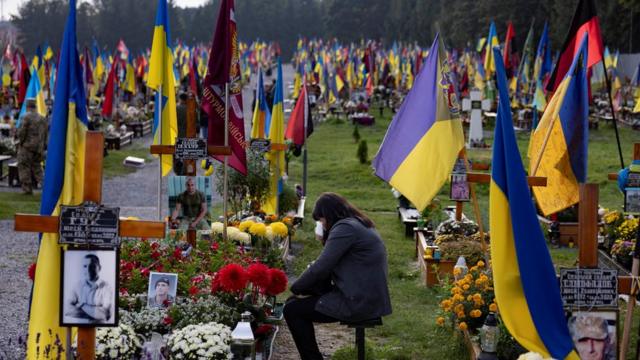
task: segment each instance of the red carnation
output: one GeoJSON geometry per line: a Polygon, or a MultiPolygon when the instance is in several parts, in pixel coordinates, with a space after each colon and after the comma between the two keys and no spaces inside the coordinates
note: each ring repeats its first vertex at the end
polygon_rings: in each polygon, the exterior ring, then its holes
{"type": "Polygon", "coordinates": [[[231,263],[227,265],[220,269],[218,274],[220,280],[220,284],[223,290],[227,292],[239,292],[245,288],[248,281],[248,278],[245,269],[240,265],[231,263]]]}
{"type": "Polygon", "coordinates": [[[287,275],[282,270],[273,268],[269,270],[270,280],[270,284],[266,288],[266,293],[273,296],[277,295],[285,291],[287,287],[288,282],[287,275]]]}
{"type": "Polygon", "coordinates": [[[194,286],[191,286],[189,289],[189,294],[192,296],[196,295],[200,292],[199,291],[198,287],[194,286]]]}
{"type": "Polygon", "coordinates": [[[28,277],[33,281],[35,277],[36,265],[36,263],[33,263],[29,266],[28,271],[28,277]]]}
{"type": "Polygon", "coordinates": [[[254,263],[247,268],[247,272],[249,280],[252,283],[256,286],[264,290],[270,285],[271,280],[269,272],[269,268],[265,265],[261,263],[254,263]]]}

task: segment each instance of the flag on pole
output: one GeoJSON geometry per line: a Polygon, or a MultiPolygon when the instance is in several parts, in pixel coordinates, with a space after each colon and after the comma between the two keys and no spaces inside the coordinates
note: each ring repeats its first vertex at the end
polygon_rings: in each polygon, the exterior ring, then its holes
{"type": "Polygon", "coordinates": [[[575,56],[579,49],[579,42],[585,33],[589,33],[588,56],[587,64],[589,68],[602,60],[603,48],[602,40],[596,8],[593,0],[579,0],[577,7],[572,20],[571,25],[557,59],[555,67],[547,84],[547,90],[553,92],[555,91],[563,80],[572,63],[575,56]]]}
{"type": "Polygon", "coordinates": [[[499,42],[495,25],[496,24],[492,21],[490,25],[489,34],[487,40],[485,51],[484,68],[485,69],[486,79],[490,79],[495,72],[496,67],[495,64],[495,58],[492,51],[493,47],[499,46],[499,42]]]}
{"type": "MultiPolygon", "coordinates": [[[[174,145],[177,134],[177,122],[175,92],[175,82],[173,70],[173,54],[170,46],[171,42],[169,20],[166,0],[158,0],[158,4],[149,67],[147,86],[156,90],[153,127],[154,144],[167,145],[174,145]]],[[[172,167],[172,156],[161,155],[162,171],[163,176],[167,175],[172,167]]],[[[124,56],[124,51],[128,52],[121,39],[118,48],[124,56]]]]}
{"type": "Polygon", "coordinates": [[[281,190],[281,179],[284,174],[285,163],[284,150],[284,110],[283,105],[284,93],[283,89],[284,85],[280,59],[278,59],[277,78],[275,86],[275,91],[268,136],[271,142],[271,150],[265,155],[270,164],[270,193],[262,209],[268,214],[278,214],[278,196],[281,190]]]}
{"type": "MultiPolygon", "coordinates": [[[[495,131],[492,164],[492,178],[490,186],[490,207],[491,253],[496,301],[503,321],[512,336],[527,349],[555,359],[580,359],[573,350],[574,346],[565,318],[556,274],[531,199],[525,171],[519,153],[512,122],[507,83],[504,69],[501,61],[496,61],[499,99],[495,131]]],[[[499,50],[495,49],[493,54],[498,60],[501,56],[499,50]]]]}
{"type": "MultiPolygon", "coordinates": [[[[47,111],[45,103],[44,95],[42,91],[42,87],[39,80],[39,77],[34,67],[31,77],[26,93],[25,98],[28,99],[36,99],[36,110],[38,114],[44,117],[47,115],[47,111]]],[[[21,108],[18,119],[16,122],[16,127],[20,127],[22,117],[26,114],[26,101],[24,101],[21,108]]]]}
{"type": "Polygon", "coordinates": [[[587,171],[588,118],[588,86],[586,73],[588,64],[588,36],[585,32],[579,48],[568,71],[550,101],[531,139],[529,154],[532,175],[547,177],[547,187],[534,187],[533,191],[539,208],[545,216],[563,210],[579,201],[579,183],[586,183],[587,171]],[[545,147],[544,142],[548,136],[548,141],[545,147]],[[537,171],[533,172],[537,165],[537,171]]]}
{"type": "MultiPolygon", "coordinates": [[[[246,155],[245,148],[247,147],[244,128],[241,75],[237,42],[237,35],[234,0],[222,0],[209,58],[208,71],[203,83],[203,96],[202,107],[208,115],[209,122],[208,131],[208,143],[215,146],[224,146],[225,131],[228,131],[228,138],[232,153],[228,158],[228,165],[244,175],[247,175],[246,155]],[[229,85],[228,128],[225,129],[225,84],[229,85]]],[[[213,158],[224,162],[224,156],[217,155],[213,158]]]]}
{"type": "Polygon", "coordinates": [[[268,107],[264,90],[262,69],[260,67],[258,74],[258,79],[256,87],[256,100],[252,121],[251,139],[266,139],[266,129],[268,129],[270,125],[271,112],[268,107]]]}
{"type": "Polygon", "coordinates": [[[406,197],[420,210],[424,209],[438,192],[449,176],[460,151],[464,146],[464,136],[459,115],[459,106],[451,78],[451,70],[441,38],[437,34],[420,72],[416,77],[415,82],[389,127],[373,163],[375,174],[395,188],[406,197]]]}
{"type": "MultiPolygon", "coordinates": [[[[83,199],[84,161],[87,121],[86,99],[82,76],[82,69],[77,51],[76,30],[76,0],[70,0],[69,14],[63,36],[50,131],[40,212],[41,215],[51,215],[55,216],[59,214],[59,205],[76,205],[81,203],[83,199]]],[[[31,302],[27,351],[27,359],[35,359],[65,357],[64,353],[59,353],[60,348],[66,343],[66,328],[59,327],[60,313],[60,247],[58,243],[58,235],[54,233],[47,233],[42,235],[39,249],[31,302]],[[45,356],[47,349],[51,351],[45,356]]]]}
{"type": "Polygon", "coordinates": [[[285,138],[293,141],[297,145],[302,146],[305,142],[307,137],[309,137],[313,131],[313,123],[309,114],[309,106],[306,87],[306,83],[303,83],[300,91],[300,95],[290,116],[285,134],[285,138]],[[305,122],[307,131],[305,137],[305,122]]]}
{"type": "Polygon", "coordinates": [[[107,117],[111,117],[113,112],[114,100],[115,85],[116,77],[116,65],[117,59],[112,65],[108,75],[107,82],[104,89],[104,100],[102,106],[101,115],[107,117]]]}
{"type": "Polygon", "coordinates": [[[506,69],[508,78],[512,77],[516,51],[514,39],[516,35],[513,25],[511,21],[509,21],[505,38],[503,53],[505,69],[506,69]]]}

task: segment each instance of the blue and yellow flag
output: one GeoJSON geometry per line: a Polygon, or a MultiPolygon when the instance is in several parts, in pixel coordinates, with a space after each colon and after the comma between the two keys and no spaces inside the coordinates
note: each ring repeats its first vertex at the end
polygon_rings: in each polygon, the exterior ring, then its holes
{"type": "Polygon", "coordinates": [[[494,281],[495,297],[503,321],[512,336],[527,349],[556,359],[580,359],[573,350],[574,346],[565,319],[558,283],[552,261],[532,203],[525,172],[516,142],[511,113],[506,76],[500,51],[492,50],[496,59],[497,79],[499,94],[499,99],[495,131],[492,165],[492,178],[490,186],[490,209],[491,253],[494,281]]]}
{"type": "MultiPolygon", "coordinates": [[[[77,51],[76,30],[76,0],[70,0],[70,8],[62,43],[50,131],[40,212],[43,215],[58,215],[60,205],[77,205],[82,202],[83,194],[85,139],[87,128],[86,100],[82,77],[82,69],[77,51]]],[[[30,313],[27,359],[45,359],[45,350],[50,349],[49,358],[65,357],[64,353],[58,353],[60,347],[55,343],[66,344],[66,328],[59,327],[60,311],[60,247],[58,243],[58,235],[54,233],[42,234],[37,262],[30,313]]]]}
{"type": "Polygon", "coordinates": [[[499,46],[499,42],[495,25],[496,24],[492,21],[490,25],[489,34],[487,40],[485,51],[484,67],[486,76],[486,79],[491,79],[496,70],[495,59],[493,55],[493,47],[499,46]]]}
{"type": "MultiPolygon", "coordinates": [[[[45,103],[44,95],[42,91],[42,87],[36,72],[35,68],[32,68],[31,76],[28,87],[26,92],[25,99],[36,99],[36,109],[37,113],[43,117],[47,115],[47,111],[45,103]]],[[[16,127],[20,127],[22,117],[26,114],[26,105],[27,101],[24,101],[21,108],[18,119],[16,123],[16,127]]]]}
{"type": "Polygon", "coordinates": [[[259,69],[256,91],[256,101],[252,121],[251,139],[266,139],[266,132],[270,125],[271,114],[265,96],[264,89],[262,68],[259,69]]]}
{"type": "Polygon", "coordinates": [[[266,156],[270,163],[270,193],[262,209],[268,214],[278,214],[278,197],[281,187],[281,178],[284,174],[285,161],[284,140],[284,126],[283,89],[284,85],[283,80],[281,61],[278,58],[278,66],[275,92],[271,114],[271,120],[269,128],[268,136],[271,142],[272,150],[269,151],[266,156]]]}
{"type": "MultiPolygon", "coordinates": [[[[173,145],[177,134],[177,122],[175,92],[175,85],[176,81],[174,76],[173,55],[170,45],[170,33],[169,20],[166,0],[158,0],[158,4],[148,73],[147,86],[156,90],[154,120],[153,124],[154,144],[173,145]]],[[[172,167],[172,156],[160,155],[162,160],[162,172],[163,176],[168,174],[172,167]]]]}
{"type": "Polygon", "coordinates": [[[438,192],[449,176],[460,151],[464,146],[464,136],[459,114],[459,107],[452,81],[450,65],[440,38],[437,34],[421,70],[415,78],[415,82],[389,127],[373,163],[376,175],[391,185],[406,197],[420,210],[424,209],[438,192]]]}
{"type": "Polygon", "coordinates": [[[555,213],[579,202],[579,183],[585,183],[587,175],[588,115],[588,88],[586,72],[587,36],[585,35],[571,66],[550,101],[538,126],[532,136],[528,155],[531,161],[531,175],[547,177],[547,187],[534,187],[533,191],[540,209],[545,216],[555,213]],[[545,147],[545,140],[548,136],[548,140],[545,147]]]}

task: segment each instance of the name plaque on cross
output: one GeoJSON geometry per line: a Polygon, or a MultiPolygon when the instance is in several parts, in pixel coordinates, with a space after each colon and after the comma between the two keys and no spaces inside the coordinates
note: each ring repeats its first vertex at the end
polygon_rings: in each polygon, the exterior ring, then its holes
{"type": "Polygon", "coordinates": [[[617,270],[612,269],[560,268],[560,281],[561,295],[564,307],[618,307],[618,275],[617,270]]]}
{"type": "Polygon", "coordinates": [[[477,110],[482,110],[482,102],[480,101],[474,100],[476,101],[471,101],[471,108],[472,110],[479,109],[477,110]]]}
{"type": "Polygon", "coordinates": [[[119,246],[119,208],[115,207],[107,207],[91,202],[86,202],[79,206],[61,206],[59,226],[59,244],[90,245],[104,247],[115,247],[119,246]]]}
{"type": "Polygon", "coordinates": [[[207,157],[207,145],[204,139],[196,138],[176,138],[174,157],[177,159],[186,160],[196,160],[207,157]]]}
{"type": "Polygon", "coordinates": [[[250,145],[251,149],[259,153],[265,153],[271,150],[271,141],[268,139],[252,139],[250,143],[250,145]]]}

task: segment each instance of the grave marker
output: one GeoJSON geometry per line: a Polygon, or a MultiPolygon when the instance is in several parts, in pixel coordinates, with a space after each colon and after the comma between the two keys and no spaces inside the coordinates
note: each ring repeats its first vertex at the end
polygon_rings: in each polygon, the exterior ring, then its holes
{"type": "Polygon", "coordinates": [[[474,147],[474,144],[482,143],[483,139],[482,116],[482,110],[487,111],[491,109],[491,99],[482,99],[482,92],[478,90],[472,90],[470,93],[470,99],[466,98],[462,102],[462,111],[470,111],[470,127],[467,147],[474,147]]]}
{"type": "MultiPolygon", "coordinates": [[[[88,131],[86,137],[84,192],[84,201],[100,205],[102,192],[102,169],[104,142],[104,135],[100,132],[88,131]]],[[[15,214],[15,231],[60,233],[61,228],[69,218],[55,216],[20,214],[15,214]]],[[[118,220],[118,236],[133,237],[142,237],[163,238],[165,234],[165,224],[161,222],[148,221],[118,220]]],[[[79,327],[78,332],[78,360],[84,360],[95,359],[95,327],[79,327]]],[[[87,243],[95,241],[92,239],[86,239],[87,243]]],[[[74,234],[74,240],[78,239],[79,235],[74,234]]],[[[110,219],[110,215],[103,218],[110,219]]],[[[92,226],[92,230],[98,228],[92,226]]],[[[91,234],[90,230],[87,235],[91,234]]]]}

